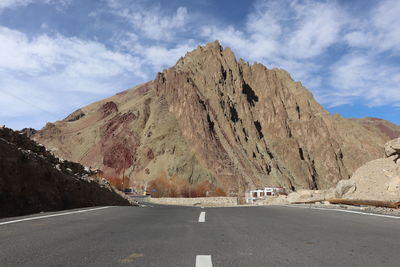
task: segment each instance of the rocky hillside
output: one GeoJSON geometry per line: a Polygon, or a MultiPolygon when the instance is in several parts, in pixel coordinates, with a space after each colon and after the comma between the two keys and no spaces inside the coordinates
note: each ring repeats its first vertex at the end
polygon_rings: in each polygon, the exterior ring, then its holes
{"type": "Polygon", "coordinates": [[[61,157],[104,170],[107,175],[122,177],[123,172],[135,186],[142,186],[164,173],[187,180],[192,184],[207,180],[229,192],[244,188],[251,188],[263,186],[282,186],[290,191],[300,189],[322,189],[332,187],[341,179],[348,179],[354,171],[364,163],[383,156],[383,144],[389,139],[366,128],[360,124],[337,115],[332,116],[317,103],[309,91],[282,69],[269,69],[257,63],[251,65],[241,60],[237,61],[230,48],[223,49],[217,41],[189,52],[172,67],[157,74],[154,80],[77,110],[62,121],[48,124],[33,137],[61,157]]]}
{"type": "Polygon", "coordinates": [[[363,117],[365,118],[357,119],[352,119],[355,121],[361,124],[370,130],[377,132],[378,134],[382,134],[385,137],[392,139],[399,137],[400,137],[400,126],[394,124],[388,121],[382,119],[370,117],[363,117]]]}
{"type": "Polygon", "coordinates": [[[130,205],[130,202],[123,196],[119,194],[109,185],[107,181],[95,178],[95,173],[89,170],[85,170],[83,166],[77,163],[61,160],[55,157],[42,146],[38,145],[23,134],[15,132],[10,129],[2,127],[0,130],[0,217],[12,216],[16,216],[43,211],[50,211],[83,207],[102,205],[130,205]]]}

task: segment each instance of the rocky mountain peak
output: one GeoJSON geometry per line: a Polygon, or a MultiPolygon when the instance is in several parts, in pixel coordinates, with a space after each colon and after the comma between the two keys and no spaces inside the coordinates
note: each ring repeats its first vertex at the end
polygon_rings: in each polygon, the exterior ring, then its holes
{"type": "Polygon", "coordinates": [[[108,175],[128,177],[132,185],[146,187],[147,183],[163,174],[175,176],[192,184],[205,181],[221,187],[227,192],[236,192],[241,188],[268,186],[282,186],[289,190],[304,188],[314,189],[332,187],[339,179],[348,179],[355,169],[370,160],[382,156],[386,138],[353,121],[337,116],[332,116],[317,103],[311,93],[298,82],[294,81],[287,71],[280,69],[269,69],[259,63],[249,64],[242,60],[237,61],[231,49],[223,47],[216,41],[189,52],[178,61],[176,65],[159,73],[154,80],[83,108],[74,113],[65,120],[44,128],[34,137],[42,143],[56,149],[61,156],[103,169],[108,175]]]}

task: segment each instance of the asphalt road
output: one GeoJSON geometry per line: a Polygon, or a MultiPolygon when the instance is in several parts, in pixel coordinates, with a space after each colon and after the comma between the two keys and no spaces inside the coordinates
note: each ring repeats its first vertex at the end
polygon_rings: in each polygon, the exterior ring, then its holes
{"type": "MultiPolygon", "coordinates": [[[[202,208],[198,207],[153,206],[151,207],[113,207],[84,212],[5,224],[5,222],[28,217],[0,219],[0,266],[164,266],[185,267],[196,266],[196,258],[198,267],[215,266],[400,266],[400,219],[344,213],[326,210],[317,210],[275,206],[265,207],[202,208]]],[[[32,215],[27,218],[63,213],[63,212],[32,215]]]]}

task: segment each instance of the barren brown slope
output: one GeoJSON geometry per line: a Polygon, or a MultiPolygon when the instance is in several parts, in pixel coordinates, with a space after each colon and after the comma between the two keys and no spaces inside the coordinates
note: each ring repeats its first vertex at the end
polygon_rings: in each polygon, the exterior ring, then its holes
{"type": "Polygon", "coordinates": [[[382,156],[385,137],[367,129],[359,124],[338,116],[332,116],[315,101],[311,93],[298,82],[293,81],[286,71],[279,69],[269,69],[258,63],[251,65],[241,60],[237,62],[230,48],[223,49],[217,41],[190,52],[180,59],[175,66],[158,74],[155,80],[85,107],[75,112],[62,121],[50,123],[35,135],[35,139],[56,152],[59,156],[103,169],[110,174],[120,175],[124,171],[136,185],[145,184],[165,171],[169,175],[176,175],[193,183],[206,179],[228,190],[236,191],[239,183],[251,187],[270,185],[282,186],[290,190],[302,188],[327,188],[335,185],[338,180],[347,178],[363,163],[382,156]]]}
{"type": "Polygon", "coordinates": [[[377,118],[369,117],[363,117],[365,118],[355,119],[351,119],[361,124],[370,130],[374,131],[378,133],[382,134],[389,139],[392,139],[400,137],[400,126],[397,125],[385,120],[377,118]]]}

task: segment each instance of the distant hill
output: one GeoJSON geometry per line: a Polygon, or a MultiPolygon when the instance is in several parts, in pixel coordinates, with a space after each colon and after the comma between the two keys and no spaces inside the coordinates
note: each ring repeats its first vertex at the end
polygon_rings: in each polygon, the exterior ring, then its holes
{"type": "Polygon", "coordinates": [[[381,133],[386,137],[390,139],[394,139],[400,137],[400,126],[397,125],[385,120],[377,118],[369,117],[363,117],[365,118],[357,119],[351,119],[361,124],[370,130],[380,133],[381,133]]]}
{"type": "Polygon", "coordinates": [[[332,187],[341,179],[348,179],[354,171],[364,163],[383,156],[383,145],[389,138],[373,129],[367,128],[357,121],[346,119],[338,115],[332,116],[318,104],[311,93],[298,82],[294,81],[288,72],[281,69],[269,69],[257,63],[251,65],[242,60],[237,61],[230,48],[222,48],[218,42],[213,42],[189,52],[172,67],[159,73],[153,80],[82,108],[76,111],[63,120],[48,124],[33,137],[61,157],[101,169],[110,177],[128,177],[132,185],[145,188],[148,183],[162,176],[173,177],[188,181],[190,185],[206,181],[228,192],[237,192],[240,187],[252,188],[266,186],[281,186],[290,191],[304,188],[321,189],[332,187]]]}

